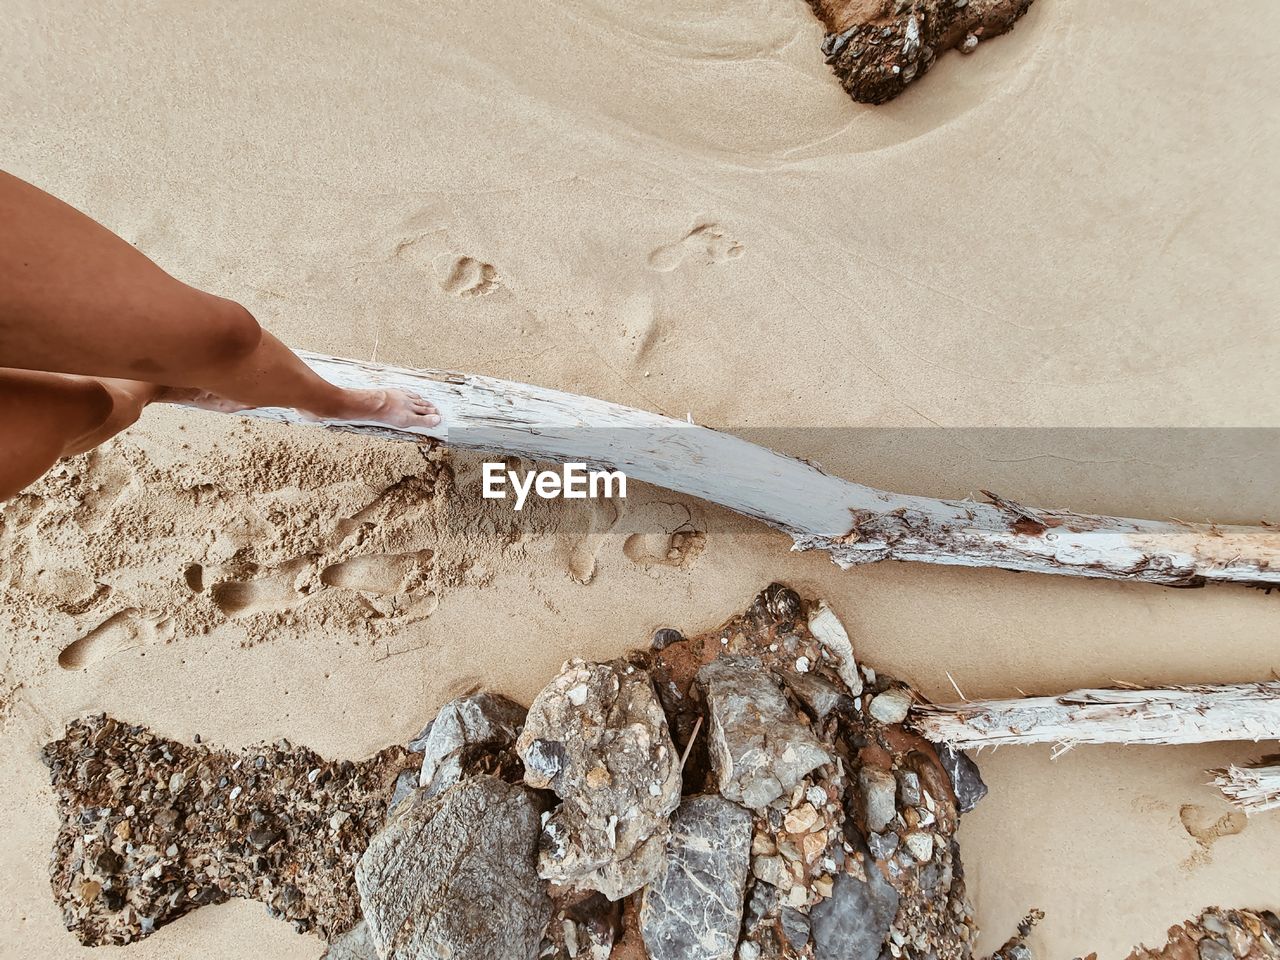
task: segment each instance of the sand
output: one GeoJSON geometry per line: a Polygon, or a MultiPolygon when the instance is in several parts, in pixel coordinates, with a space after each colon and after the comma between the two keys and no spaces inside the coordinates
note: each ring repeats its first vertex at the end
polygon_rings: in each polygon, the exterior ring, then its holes
{"type": "MultiPolygon", "coordinates": [[[[181,277],[241,301],[287,342],[323,352],[527,380],[742,430],[854,479],[930,495],[962,496],[984,488],[1047,506],[1187,519],[1275,520],[1270,433],[1079,429],[1268,427],[1277,419],[1274,251],[1280,131],[1268,108],[1280,92],[1270,48],[1280,8],[1258,0],[1205,13],[1203,4],[1038,0],[1016,30],[964,58],[951,54],[900,100],[875,109],[851,104],[820,61],[821,28],[803,3],[667,3],[663,12],[592,1],[441,8],[399,0],[358,5],[14,2],[0,28],[0,121],[7,168],[87,210],[181,277]]],[[[789,554],[785,538],[661,491],[636,489],[625,504],[513,516],[479,500],[475,458],[443,468],[409,447],[158,409],[117,442],[51,476],[5,514],[0,533],[0,904],[0,956],[116,957],[116,949],[83,950],[62,928],[46,882],[56,812],[37,750],[72,718],[103,709],[169,736],[235,746],[283,736],[333,757],[360,757],[416,732],[444,699],[479,682],[527,702],[566,656],[612,657],[662,625],[704,630],[738,610],[771,579],[826,598],[848,623],[861,656],[937,697],[1041,693],[1096,683],[1250,680],[1273,671],[1275,597],[1231,588],[1187,591],[896,564],[841,573],[824,556],[789,554]],[[666,563],[666,536],[696,530],[666,563]]],[[[993,792],[961,827],[970,883],[992,948],[1031,905],[1048,912],[1033,941],[1043,957],[1118,956],[1209,904],[1277,908],[1274,860],[1280,817],[1257,816],[1239,832],[1202,771],[1262,750],[1214,745],[1156,749],[1003,750],[980,758],[993,792]]],[[[317,957],[323,948],[245,902],[200,910],[126,951],[129,958],[317,957]]]]}

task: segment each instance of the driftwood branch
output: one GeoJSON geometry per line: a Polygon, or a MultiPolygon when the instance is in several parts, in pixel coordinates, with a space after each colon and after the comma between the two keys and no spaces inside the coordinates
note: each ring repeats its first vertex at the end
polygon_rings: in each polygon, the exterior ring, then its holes
{"type": "Polygon", "coordinates": [[[930,740],[965,749],[1012,744],[1055,743],[1066,749],[1078,744],[1178,744],[1241,740],[1280,739],[1280,681],[1273,680],[1254,683],[1180,686],[1156,689],[1112,689],[1078,690],[1061,696],[977,701],[945,705],[918,705],[912,708],[912,725],[930,740]]]}
{"type": "Polygon", "coordinates": [[[1216,784],[1228,799],[1249,814],[1280,808],[1280,757],[1269,757],[1257,763],[1246,766],[1232,765],[1224,769],[1210,771],[1216,784]]]}
{"type": "MultiPolygon", "coordinates": [[[[454,447],[621,470],[635,479],[719,504],[789,533],[799,549],[825,549],[842,568],[887,559],[1062,574],[1197,587],[1211,580],[1280,585],[1280,530],[1264,527],[1203,525],[1105,517],[1029,508],[999,497],[988,503],[927,498],[886,492],[831,476],[812,465],[715,430],[603,401],[514,382],[449,372],[406,369],[313,354],[301,355],[324,378],[349,387],[405,387],[436,403],[445,417],[445,428],[422,432],[454,447]]],[[[420,435],[373,424],[326,421],[326,426],[412,440],[420,435]]],[[[260,409],[247,414],[295,423],[310,422],[292,410],[260,409]]]]}

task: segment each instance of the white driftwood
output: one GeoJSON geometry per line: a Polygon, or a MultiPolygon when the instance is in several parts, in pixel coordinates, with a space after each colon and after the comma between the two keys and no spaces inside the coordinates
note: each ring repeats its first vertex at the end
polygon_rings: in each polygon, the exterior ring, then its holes
{"type": "Polygon", "coordinates": [[[1017,699],[974,701],[944,705],[923,704],[912,707],[910,723],[928,739],[962,749],[1014,744],[1055,743],[1064,750],[1079,744],[1179,744],[1237,740],[1280,739],[1280,681],[1272,680],[1255,683],[1181,686],[1156,689],[1104,689],[1080,690],[1055,697],[1026,697],[1017,699]]]}
{"type": "Polygon", "coordinates": [[[1232,765],[1227,768],[1211,771],[1217,785],[1228,799],[1249,814],[1280,808],[1280,758],[1272,757],[1258,763],[1244,767],[1232,765]]]}
{"type": "MultiPolygon", "coordinates": [[[[458,448],[621,470],[637,480],[707,500],[776,527],[793,537],[797,549],[826,549],[842,568],[887,559],[1062,574],[1195,587],[1211,580],[1280,585],[1280,531],[1265,527],[1201,525],[1106,517],[1033,509],[990,495],[992,503],[935,499],[886,492],[831,476],[811,464],[701,426],[595,399],[520,383],[458,373],[400,368],[303,352],[302,357],[321,377],[348,387],[405,387],[438,405],[446,421],[441,429],[416,433],[373,424],[325,421],[330,427],[408,439],[429,435],[458,448]]],[[[291,410],[261,409],[245,413],[293,423],[311,422],[291,410]]]]}

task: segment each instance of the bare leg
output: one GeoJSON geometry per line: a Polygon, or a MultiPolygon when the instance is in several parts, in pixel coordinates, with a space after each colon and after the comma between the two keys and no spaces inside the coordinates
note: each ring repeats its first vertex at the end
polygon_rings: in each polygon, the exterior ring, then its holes
{"type": "Polygon", "coordinates": [[[60,458],[88,450],[133,423],[158,389],[152,385],[136,382],[0,369],[0,448],[5,454],[0,460],[0,501],[11,497],[40,476],[60,458]]]}
{"type": "Polygon", "coordinates": [[[325,418],[375,420],[403,427],[434,427],[441,421],[433,405],[400,391],[346,391],[320,378],[237,303],[194,289],[171,277],[135,248],[80,212],[27,183],[0,172],[0,336],[0,364],[23,369],[142,381],[211,394],[236,405],[294,407],[325,418]]]}

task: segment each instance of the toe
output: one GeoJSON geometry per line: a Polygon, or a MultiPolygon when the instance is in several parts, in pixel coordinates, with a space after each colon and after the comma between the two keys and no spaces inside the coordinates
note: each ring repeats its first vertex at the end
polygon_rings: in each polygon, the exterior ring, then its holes
{"type": "Polygon", "coordinates": [[[425,415],[422,420],[423,424],[428,427],[434,427],[439,425],[442,419],[437,415],[425,415]]]}

